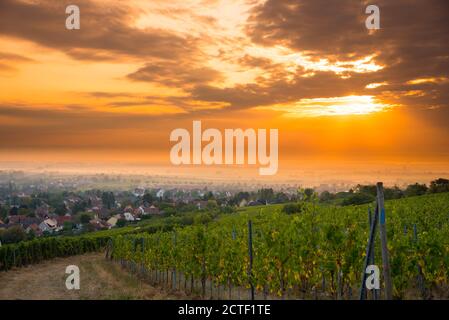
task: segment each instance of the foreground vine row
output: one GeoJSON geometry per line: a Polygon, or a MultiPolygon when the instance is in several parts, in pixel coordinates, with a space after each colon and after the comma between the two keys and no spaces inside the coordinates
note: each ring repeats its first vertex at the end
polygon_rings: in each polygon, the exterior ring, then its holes
{"type": "MultiPolygon", "coordinates": [[[[149,270],[176,271],[205,283],[209,281],[219,285],[249,288],[251,284],[260,292],[272,295],[283,296],[315,297],[319,295],[324,298],[355,298],[360,284],[368,232],[368,206],[342,207],[320,206],[308,203],[300,214],[290,215],[283,214],[279,207],[266,207],[248,210],[232,216],[227,216],[207,225],[196,225],[175,229],[169,232],[144,233],[131,235],[119,235],[113,238],[113,258],[132,262],[149,270]],[[248,234],[248,219],[252,219],[253,263],[249,271],[248,234]]],[[[449,194],[440,194],[386,202],[388,239],[395,298],[419,298],[448,297],[449,261],[449,194]]],[[[381,268],[379,245],[376,246],[376,260],[381,268]]]]}

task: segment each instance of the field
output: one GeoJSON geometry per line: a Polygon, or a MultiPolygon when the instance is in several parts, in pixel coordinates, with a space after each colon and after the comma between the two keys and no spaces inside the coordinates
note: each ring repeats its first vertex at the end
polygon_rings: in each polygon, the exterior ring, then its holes
{"type": "MultiPolygon", "coordinates": [[[[191,296],[216,297],[248,298],[249,288],[254,287],[256,298],[282,299],[358,299],[369,231],[369,210],[374,211],[371,205],[340,207],[307,202],[302,205],[301,212],[290,214],[282,212],[283,205],[273,205],[240,209],[237,213],[220,215],[210,222],[181,226],[176,219],[170,219],[170,223],[159,221],[136,227],[129,227],[75,237],[66,237],[39,239],[14,245],[6,245],[0,248],[0,267],[4,270],[36,263],[49,259],[83,254],[87,252],[107,250],[112,262],[104,259],[104,263],[126,266],[144,282],[171,290],[166,292],[182,291],[191,296]],[[251,237],[251,253],[249,243],[251,237]]],[[[389,201],[385,203],[387,219],[388,244],[395,299],[449,299],[449,193],[442,193],[389,201]]],[[[375,264],[382,268],[379,239],[376,239],[375,264]]],[[[382,285],[379,294],[383,296],[382,285]]]]}

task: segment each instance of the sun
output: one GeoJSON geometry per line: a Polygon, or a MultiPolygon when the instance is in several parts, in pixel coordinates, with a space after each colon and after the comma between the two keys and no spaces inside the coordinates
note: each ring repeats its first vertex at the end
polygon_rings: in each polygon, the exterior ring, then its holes
{"type": "Polygon", "coordinates": [[[285,111],[285,116],[292,117],[308,117],[331,116],[356,115],[364,115],[373,113],[383,111],[390,107],[389,105],[376,101],[374,96],[367,95],[361,96],[352,95],[350,96],[323,98],[302,99],[293,104],[285,105],[277,105],[268,107],[269,109],[273,109],[279,111],[285,111]]]}

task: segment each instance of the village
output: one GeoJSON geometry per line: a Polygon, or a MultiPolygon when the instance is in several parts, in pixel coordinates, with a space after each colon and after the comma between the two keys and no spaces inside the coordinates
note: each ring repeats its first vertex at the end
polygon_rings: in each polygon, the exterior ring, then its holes
{"type": "MultiPolygon", "coordinates": [[[[44,236],[68,236],[138,224],[141,220],[166,218],[176,216],[183,219],[183,224],[193,224],[192,215],[199,213],[233,213],[244,207],[251,206],[263,206],[273,204],[284,204],[282,210],[288,214],[301,211],[301,201],[315,201],[320,203],[345,206],[369,203],[375,199],[375,185],[356,185],[346,191],[329,192],[329,186],[324,185],[313,188],[300,188],[296,186],[288,186],[278,189],[255,185],[251,187],[239,185],[219,187],[185,183],[181,186],[170,186],[168,182],[153,180],[152,184],[136,177],[127,177],[94,175],[89,177],[83,176],[36,176],[19,172],[0,172],[0,243],[5,244],[18,242],[44,236]],[[129,187],[133,184],[138,186],[129,187]]],[[[385,199],[394,199],[431,193],[449,192],[449,179],[436,179],[428,185],[416,183],[400,188],[396,186],[385,188],[385,199]]]]}
{"type": "Polygon", "coordinates": [[[37,194],[27,194],[23,192],[13,192],[4,199],[0,199],[0,231],[15,230],[16,235],[21,229],[29,238],[58,233],[76,233],[109,229],[119,227],[145,219],[173,214],[177,210],[191,211],[204,209],[209,206],[216,206],[216,201],[211,201],[213,197],[212,193],[208,195],[204,192],[198,191],[185,193],[178,191],[160,189],[147,191],[143,188],[136,188],[130,192],[118,192],[94,190],[83,192],[63,192],[59,195],[50,195],[45,193],[37,194]],[[57,198],[61,198],[59,204],[57,198]],[[206,195],[209,199],[205,200],[206,195]]]}
{"type": "Polygon", "coordinates": [[[11,180],[7,182],[0,183],[0,240],[3,244],[18,242],[44,236],[71,235],[115,228],[137,223],[142,220],[159,218],[195,212],[217,210],[224,212],[232,212],[239,207],[263,205],[275,202],[279,203],[286,202],[292,199],[293,191],[289,194],[282,192],[274,193],[272,189],[262,189],[257,192],[251,192],[216,190],[209,190],[205,188],[160,188],[136,187],[131,190],[122,189],[113,191],[102,189],[79,190],[73,186],[73,182],[46,182],[42,184],[26,182],[15,182],[11,180]]]}

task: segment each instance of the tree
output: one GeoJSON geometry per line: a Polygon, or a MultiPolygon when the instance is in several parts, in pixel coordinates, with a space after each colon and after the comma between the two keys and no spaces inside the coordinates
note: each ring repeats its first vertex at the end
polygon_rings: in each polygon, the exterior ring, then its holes
{"type": "Polygon", "coordinates": [[[375,185],[357,185],[355,189],[355,192],[358,193],[366,194],[375,197],[377,196],[377,186],[375,185]]]}
{"type": "Polygon", "coordinates": [[[73,223],[69,221],[65,221],[63,225],[63,230],[65,231],[69,231],[73,229],[73,223]]]}
{"type": "Polygon", "coordinates": [[[27,208],[22,207],[18,209],[18,215],[22,215],[27,216],[34,217],[34,213],[27,208]]]}
{"type": "Polygon", "coordinates": [[[301,213],[303,209],[303,206],[299,203],[294,203],[292,204],[287,204],[283,206],[282,212],[287,213],[285,214],[290,214],[301,213]]]}
{"type": "Polygon", "coordinates": [[[277,203],[284,203],[289,201],[289,199],[288,195],[283,192],[279,192],[277,193],[276,193],[274,201],[277,203]]]}
{"type": "Polygon", "coordinates": [[[72,214],[74,215],[78,213],[78,212],[82,212],[86,210],[87,206],[87,203],[84,201],[79,201],[75,203],[72,209],[72,214]]]}
{"type": "Polygon", "coordinates": [[[31,228],[27,234],[27,239],[25,240],[32,240],[37,237],[36,236],[36,235],[34,230],[32,229],[31,228]]]}
{"type": "Polygon", "coordinates": [[[26,215],[27,217],[34,218],[36,217],[36,215],[34,211],[28,210],[28,213],[26,215]]]}
{"type": "Polygon", "coordinates": [[[210,191],[206,193],[205,193],[203,197],[203,200],[214,200],[215,198],[212,192],[210,191]]]}
{"type": "Polygon", "coordinates": [[[113,208],[115,205],[115,197],[113,193],[114,192],[103,192],[101,197],[102,199],[103,206],[109,209],[113,208]]]}
{"type": "Polygon", "coordinates": [[[245,199],[245,200],[249,200],[250,196],[251,195],[247,192],[239,192],[235,195],[234,195],[230,202],[236,205],[239,205],[242,200],[245,199]]]}
{"type": "Polygon", "coordinates": [[[126,220],[124,219],[119,219],[116,224],[117,227],[124,227],[126,224],[126,220]]]}
{"type": "Polygon", "coordinates": [[[18,208],[15,206],[11,207],[11,208],[9,212],[10,217],[11,216],[18,215],[18,208]]]}
{"type": "Polygon", "coordinates": [[[0,207],[0,219],[6,219],[7,215],[8,215],[8,211],[5,207],[1,206],[0,207]]]}
{"type": "Polygon", "coordinates": [[[408,185],[404,192],[404,193],[406,197],[417,196],[423,195],[427,193],[428,189],[427,185],[426,184],[422,184],[417,183],[409,185],[408,185]]]}
{"type": "Polygon", "coordinates": [[[258,190],[258,194],[257,196],[259,201],[266,203],[272,202],[274,198],[274,192],[272,188],[265,188],[258,190]]]}
{"type": "Polygon", "coordinates": [[[370,194],[360,193],[353,193],[342,201],[342,205],[344,206],[349,205],[357,205],[369,203],[375,200],[375,198],[374,196],[370,194]]]}
{"type": "Polygon", "coordinates": [[[91,219],[91,215],[87,213],[81,213],[80,218],[80,222],[83,224],[87,224],[89,223],[91,219]]]}
{"type": "Polygon", "coordinates": [[[62,201],[62,203],[57,206],[56,205],[55,212],[56,214],[60,216],[62,216],[66,214],[68,210],[67,210],[66,206],[62,201]]]}
{"type": "Polygon", "coordinates": [[[308,188],[304,189],[305,200],[311,200],[313,195],[314,195],[315,192],[313,188],[308,188]]]}
{"type": "Polygon", "coordinates": [[[149,192],[145,193],[142,199],[143,203],[151,204],[153,201],[154,200],[152,195],[150,194],[152,193],[147,193],[149,192]]]}
{"type": "MultiPolygon", "coordinates": [[[[392,187],[394,188],[384,188],[384,196],[386,200],[402,198],[404,194],[402,190],[401,190],[396,186],[392,187]]],[[[377,195],[377,190],[376,192],[376,197],[377,195]]]]}
{"type": "Polygon", "coordinates": [[[332,200],[335,199],[335,195],[331,193],[328,191],[324,191],[320,194],[319,199],[322,202],[327,202],[332,200]]]}
{"type": "Polygon", "coordinates": [[[16,243],[24,240],[28,237],[26,233],[20,225],[16,225],[0,232],[0,239],[2,243],[6,244],[11,243],[16,243]]]}
{"type": "Polygon", "coordinates": [[[429,190],[430,193],[434,193],[449,192],[449,181],[448,179],[440,178],[431,182],[429,190]]]}
{"type": "Polygon", "coordinates": [[[207,209],[211,210],[219,208],[218,207],[218,205],[216,200],[208,200],[207,207],[207,209]]]}
{"type": "Polygon", "coordinates": [[[38,207],[42,205],[42,200],[38,197],[36,195],[32,195],[31,199],[30,206],[32,209],[36,209],[38,207]]]}

